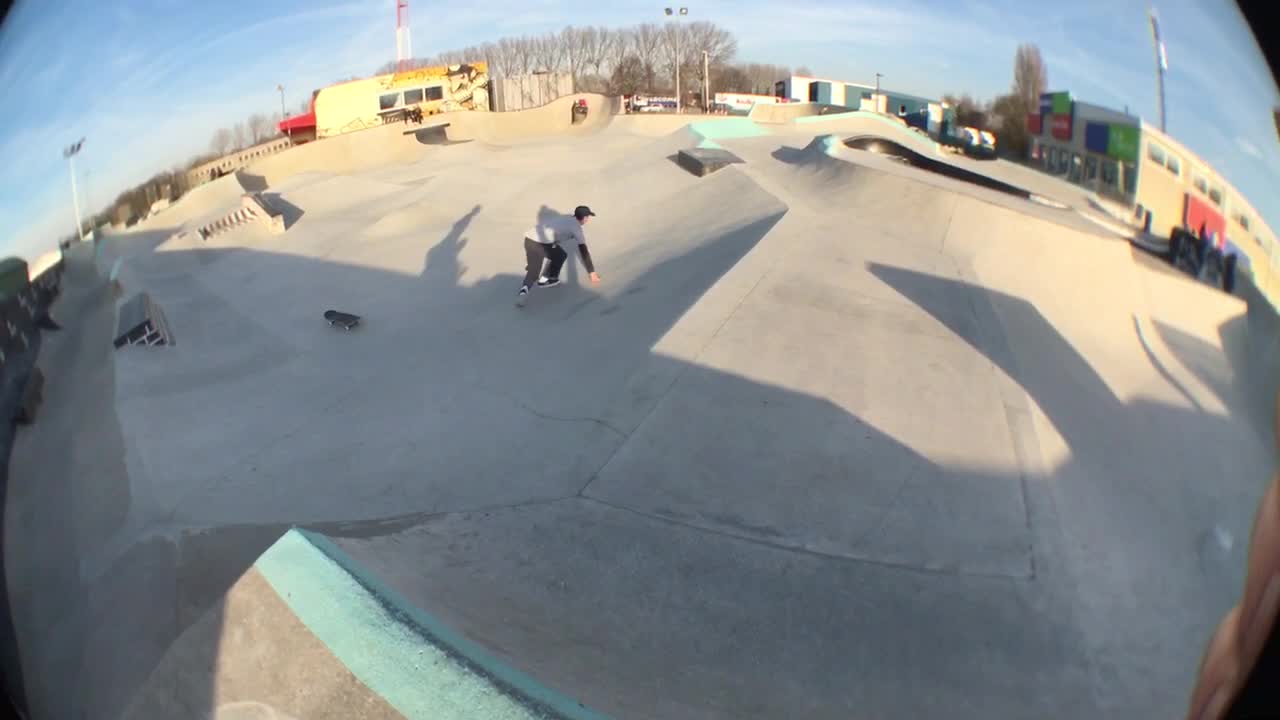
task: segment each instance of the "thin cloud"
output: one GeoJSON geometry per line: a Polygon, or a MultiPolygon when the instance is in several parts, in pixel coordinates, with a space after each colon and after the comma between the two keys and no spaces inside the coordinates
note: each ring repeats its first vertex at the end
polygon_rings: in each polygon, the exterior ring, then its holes
{"type": "Polygon", "coordinates": [[[1236,139],[1236,143],[1239,148],[1246,153],[1258,159],[1262,159],[1262,152],[1256,145],[1243,137],[1237,136],[1236,139]]]}

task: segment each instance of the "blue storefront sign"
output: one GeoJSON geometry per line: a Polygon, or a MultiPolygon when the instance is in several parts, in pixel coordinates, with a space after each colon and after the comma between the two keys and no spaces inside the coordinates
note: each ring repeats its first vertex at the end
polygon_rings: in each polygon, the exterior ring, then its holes
{"type": "Polygon", "coordinates": [[[1110,134],[1110,127],[1107,123],[1091,122],[1087,122],[1085,129],[1085,148],[1090,151],[1102,154],[1107,153],[1110,134]]]}

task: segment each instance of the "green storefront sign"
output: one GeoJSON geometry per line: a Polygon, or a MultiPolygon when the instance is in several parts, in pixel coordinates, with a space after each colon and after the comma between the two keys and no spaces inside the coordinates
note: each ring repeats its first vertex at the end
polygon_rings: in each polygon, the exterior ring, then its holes
{"type": "Polygon", "coordinates": [[[1108,134],[1107,155],[1123,162],[1136,162],[1138,156],[1139,140],[1139,128],[1131,126],[1110,125],[1108,134]]]}
{"type": "Polygon", "coordinates": [[[1071,113],[1071,100],[1069,92],[1059,92],[1051,95],[1051,103],[1052,113],[1056,115],[1066,115],[1071,113]]]}

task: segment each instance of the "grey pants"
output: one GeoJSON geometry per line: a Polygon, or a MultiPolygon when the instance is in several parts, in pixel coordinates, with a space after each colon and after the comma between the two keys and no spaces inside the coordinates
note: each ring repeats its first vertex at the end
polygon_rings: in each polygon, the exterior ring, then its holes
{"type": "Polygon", "coordinates": [[[524,245],[526,256],[526,274],[523,281],[523,286],[533,288],[542,272],[544,260],[551,259],[550,270],[554,271],[554,274],[549,274],[550,277],[558,276],[558,272],[567,257],[567,252],[557,244],[547,245],[525,238],[524,245]]]}

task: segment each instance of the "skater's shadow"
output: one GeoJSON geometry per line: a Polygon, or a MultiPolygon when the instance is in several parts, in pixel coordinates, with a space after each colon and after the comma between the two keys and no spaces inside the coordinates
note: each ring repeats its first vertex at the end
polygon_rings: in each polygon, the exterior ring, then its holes
{"type": "Polygon", "coordinates": [[[430,247],[425,256],[420,278],[434,286],[446,285],[452,287],[459,285],[468,268],[462,263],[459,256],[469,241],[463,234],[482,210],[482,206],[478,204],[454,222],[450,229],[441,240],[430,247]]]}

